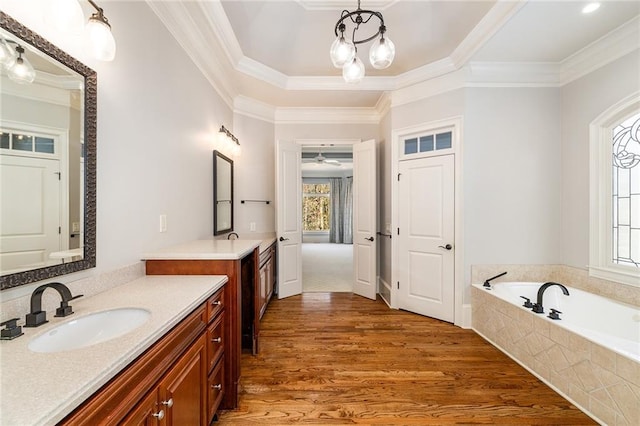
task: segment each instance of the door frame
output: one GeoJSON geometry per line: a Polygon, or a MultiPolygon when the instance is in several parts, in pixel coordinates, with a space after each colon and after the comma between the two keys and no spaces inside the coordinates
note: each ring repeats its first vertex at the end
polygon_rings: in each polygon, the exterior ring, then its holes
{"type": "MultiPolygon", "coordinates": [[[[453,128],[452,148],[440,152],[434,151],[433,156],[442,155],[454,155],[454,235],[454,324],[466,328],[471,326],[470,309],[464,309],[463,300],[465,274],[464,269],[463,206],[463,149],[463,116],[455,116],[449,118],[427,122],[412,126],[393,130],[391,140],[391,174],[392,234],[397,234],[399,223],[399,188],[398,179],[400,155],[403,138],[418,133],[426,133],[445,128],[453,128]]],[[[399,256],[398,238],[392,238],[390,301],[391,308],[398,309],[398,278],[399,256]]]]}

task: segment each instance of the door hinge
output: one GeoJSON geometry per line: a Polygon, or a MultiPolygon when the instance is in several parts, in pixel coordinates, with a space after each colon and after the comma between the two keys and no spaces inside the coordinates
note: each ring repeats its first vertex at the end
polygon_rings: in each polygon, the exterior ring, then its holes
{"type": "Polygon", "coordinates": [[[400,235],[399,226],[397,229],[397,235],[400,235]]]}
{"type": "Polygon", "coordinates": [[[59,225],[58,231],[60,235],[61,233],[61,227],[59,225]]]}
{"type": "Polygon", "coordinates": [[[55,173],[58,177],[59,181],[61,180],[61,172],[54,172],[54,175],[55,173]]]}
{"type": "Polygon", "coordinates": [[[397,178],[398,181],[400,181],[400,179],[401,173],[398,173],[397,178]]]}
{"type": "Polygon", "coordinates": [[[397,283],[397,289],[399,289],[399,280],[397,283]]]}

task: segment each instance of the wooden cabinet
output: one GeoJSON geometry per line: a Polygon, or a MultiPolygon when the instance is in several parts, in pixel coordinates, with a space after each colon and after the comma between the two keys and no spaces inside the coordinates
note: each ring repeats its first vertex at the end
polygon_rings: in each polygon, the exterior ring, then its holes
{"type": "Polygon", "coordinates": [[[224,333],[224,286],[115,377],[60,423],[64,425],[109,425],[124,424],[129,425],[188,426],[207,426],[213,418],[224,394],[223,380],[224,348],[222,337],[224,333]]]}
{"type": "MultiPolygon", "coordinates": [[[[239,399],[240,359],[243,348],[257,354],[260,331],[259,327],[258,292],[256,288],[259,281],[259,254],[257,246],[240,259],[146,259],[146,275],[225,275],[229,278],[225,286],[224,296],[219,303],[224,306],[224,332],[221,337],[224,352],[223,361],[224,365],[220,369],[222,384],[221,409],[233,409],[237,407],[239,399]]],[[[216,398],[221,397],[216,394],[216,398]]]]}
{"type": "Polygon", "coordinates": [[[259,272],[260,276],[259,293],[259,318],[261,319],[274,292],[276,280],[276,245],[275,243],[260,254],[260,267],[259,272]]]}

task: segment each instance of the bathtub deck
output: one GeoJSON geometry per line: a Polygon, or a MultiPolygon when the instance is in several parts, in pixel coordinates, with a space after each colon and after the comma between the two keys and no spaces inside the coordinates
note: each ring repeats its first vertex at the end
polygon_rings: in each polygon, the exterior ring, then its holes
{"type": "Polygon", "coordinates": [[[308,293],[303,295],[271,302],[261,325],[261,353],[257,356],[243,353],[240,405],[237,410],[221,413],[219,425],[271,424],[398,424],[443,425],[449,424],[568,425],[587,425],[596,423],[547,386],[472,331],[418,315],[390,309],[381,301],[372,301],[347,293],[308,293]]]}

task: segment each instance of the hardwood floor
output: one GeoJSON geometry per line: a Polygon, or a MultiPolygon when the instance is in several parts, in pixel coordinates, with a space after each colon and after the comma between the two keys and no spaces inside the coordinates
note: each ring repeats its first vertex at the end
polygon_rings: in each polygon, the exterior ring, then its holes
{"type": "Polygon", "coordinates": [[[261,323],[261,353],[256,357],[246,354],[242,356],[240,405],[238,409],[221,413],[218,425],[274,424],[278,425],[302,423],[311,424],[441,425],[452,424],[551,425],[584,425],[596,423],[501,352],[473,332],[436,320],[402,311],[391,310],[381,301],[371,301],[349,293],[309,293],[283,300],[272,300],[261,323]]]}

